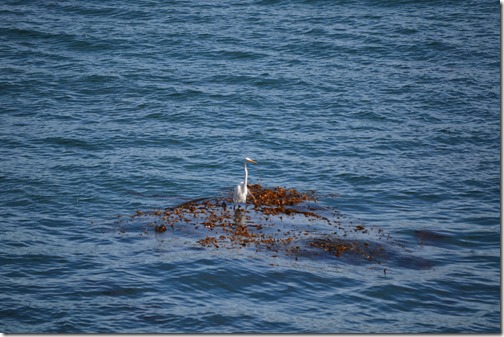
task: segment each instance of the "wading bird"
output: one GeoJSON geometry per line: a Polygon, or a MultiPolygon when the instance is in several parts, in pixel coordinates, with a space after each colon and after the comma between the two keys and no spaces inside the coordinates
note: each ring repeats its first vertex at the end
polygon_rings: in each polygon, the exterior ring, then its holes
{"type": "Polygon", "coordinates": [[[246,204],[246,200],[247,194],[251,194],[250,193],[247,188],[248,173],[247,166],[247,162],[254,164],[258,163],[257,162],[247,157],[244,160],[245,179],[239,185],[235,186],[233,197],[233,201],[235,204],[241,202],[246,204]]]}

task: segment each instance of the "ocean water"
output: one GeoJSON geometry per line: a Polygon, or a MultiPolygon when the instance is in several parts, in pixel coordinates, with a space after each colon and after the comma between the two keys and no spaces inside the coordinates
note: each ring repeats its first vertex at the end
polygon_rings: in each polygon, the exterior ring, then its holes
{"type": "Polygon", "coordinates": [[[0,237],[0,331],[14,333],[159,332],[380,333],[457,332],[497,333],[501,331],[500,252],[500,103],[499,3],[495,1],[325,1],[321,0],[171,1],[5,1],[0,4],[0,237]],[[156,233],[131,216],[139,210],[147,212],[170,207],[192,199],[223,195],[243,179],[243,157],[255,158],[259,164],[249,167],[249,182],[315,192],[320,206],[344,214],[347,227],[357,223],[382,229],[400,258],[380,263],[346,261],[343,256],[297,257],[242,248],[204,247],[171,231],[156,233]]]}

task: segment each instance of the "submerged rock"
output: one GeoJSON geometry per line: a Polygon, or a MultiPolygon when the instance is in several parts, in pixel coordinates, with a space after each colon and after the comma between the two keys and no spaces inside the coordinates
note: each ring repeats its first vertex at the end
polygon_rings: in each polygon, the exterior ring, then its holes
{"type": "MultiPolygon", "coordinates": [[[[215,198],[202,198],[185,202],[173,207],[149,212],[138,211],[130,217],[135,221],[141,219],[149,221],[145,228],[146,233],[153,229],[157,233],[164,236],[179,235],[190,239],[193,244],[212,249],[254,248],[257,252],[263,251],[301,258],[310,258],[325,257],[335,259],[344,263],[359,264],[372,262],[380,264],[385,261],[401,259],[406,260],[398,252],[399,245],[394,244],[391,237],[375,226],[367,227],[362,224],[342,223],[345,216],[337,211],[319,206],[313,192],[307,193],[281,187],[269,188],[255,184],[247,186],[252,194],[245,204],[233,205],[231,195],[215,198]]],[[[411,268],[415,268],[415,261],[410,261],[411,268]]],[[[429,264],[421,261],[418,266],[424,266],[429,264]]]]}

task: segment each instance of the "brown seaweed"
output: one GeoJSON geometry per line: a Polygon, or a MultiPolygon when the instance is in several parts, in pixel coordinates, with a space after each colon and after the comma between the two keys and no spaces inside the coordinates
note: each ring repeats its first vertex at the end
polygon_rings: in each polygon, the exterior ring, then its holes
{"type": "Polygon", "coordinates": [[[231,194],[218,198],[202,198],[185,202],[173,207],[149,212],[138,210],[131,219],[148,219],[152,220],[146,227],[146,233],[150,227],[159,235],[174,235],[181,234],[195,238],[194,243],[202,247],[217,249],[228,248],[252,248],[258,251],[282,252],[296,257],[320,255],[324,254],[337,258],[345,257],[352,262],[373,261],[379,263],[387,257],[385,246],[375,242],[390,240],[390,236],[385,236],[383,230],[373,227],[366,227],[362,224],[349,226],[341,223],[341,213],[318,206],[314,192],[300,192],[295,189],[279,187],[269,188],[256,184],[248,185],[252,197],[247,200],[246,208],[233,205],[231,194]]]}

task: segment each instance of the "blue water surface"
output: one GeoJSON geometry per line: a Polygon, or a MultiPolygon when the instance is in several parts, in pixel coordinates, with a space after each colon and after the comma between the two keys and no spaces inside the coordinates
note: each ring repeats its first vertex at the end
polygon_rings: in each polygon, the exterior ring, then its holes
{"type": "Polygon", "coordinates": [[[12,333],[142,333],[205,332],[336,333],[500,332],[500,101],[499,6],[498,1],[325,1],[321,0],[171,1],[5,1],[0,4],[0,222],[0,331],[12,333]],[[246,155],[259,161],[249,169],[249,182],[315,191],[321,206],[333,209],[366,226],[378,226],[408,253],[429,263],[429,267],[396,263],[346,264],[335,258],[307,258],[261,253],[254,250],[204,248],[171,232],[159,234],[126,220],[138,210],[163,209],[194,198],[223,195],[243,179],[242,161],[246,155]]]}

